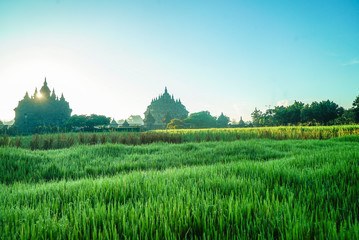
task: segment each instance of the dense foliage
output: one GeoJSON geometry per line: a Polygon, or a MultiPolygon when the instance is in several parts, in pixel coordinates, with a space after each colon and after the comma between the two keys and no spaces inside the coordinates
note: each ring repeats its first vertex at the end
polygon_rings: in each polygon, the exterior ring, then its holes
{"type": "Polygon", "coordinates": [[[276,106],[276,107],[267,109],[264,113],[256,108],[251,114],[253,126],[259,127],[260,126],[275,126],[298,125],[331,125],[359,123],[359,95],[353,103],[353,108],[352,108],[346,110],[330,100],[318,102],[313,102],[310,104],[306,104],[296,101],[291,105],[287,106],[276,106]]]}
{"type": "Polygon", "coordinates": [[[277,140],[298,139],[328,139],[342,136],[355,135],[359,134],[359,125],[347,125],[343,126],[334,126],[304,127],[272,127],[250,128],[193,129],[185,129],[179,130],[175,128],[171,130],[157,130],[149,132],[117,132],[87,133],[85,132],[71,133],[45,134],[41,135],[37,134],[30,136],[20,137],[22,136],[12,137],[5,135],[0,136],[0,146],[10,146],[24,148],[29,148],[32,150],[42,149],[43,150],[69,148],[76,145],[90,145],[111,143],[115,144],[136,145],[149,144],[158,142],[173,143],[201,142],[204,141],[208,142],[213,141],[232,141],[241,140],[260,139],[264,138],[277,140]]]}
{"type": "Polygon", "coordinates": [[[221,115],[217,118],[216,122],[217,120],[217,127],[223,128],[227,127],[230,121],[229,117],[225,116],[222,112],[221,115]]]}
{"type": "Polygon", "coordinates": [[[184,122],[184,123],[188,125],[189,128],[212,128],[216,127],[216,118],[212,116],[211,115],[208,111],[203,111],[201,112],[189,114],[191,115],[185,119],[184,122]]]}
{"type": "MultiPolygon", "coordinates": [[[[357,183],[359,172],[359,135],[354,135],[328,140],[297,140],[275,141],[267,139],[253,139],[249,141],[185,143],[176,145],[164,143],[136,146],[128,146],[116,144],[94,145],[78,145],[69,149],[38,151],[8,147],[0,147],[0,239],[97,239],[101,238],[124,239],[204,238],[209,239],[354,239],[359,238],[359,187],[357,183]]],[[[189,134],[193,130],[183,130],[189,134]]]]}
{"type": "Polygon", "coordinates": [[[173,119],[167,124],[167,128],[170,129],[183,129],[185,126],[183,120],[179,119],[173,119]]]}
{"type": "Polygon", "coordinates": [[[70,117],[70,118],[65,124],[68,129],[72,129],[76,127],[81,128],[82,128],[89,131],[93,131],[95,126],[102,126],[110,124],[110,118],[102,115],[100,115],[93,114],[89,116],[87,115],[74,115],[70,117]]]}
{"type": "Polygon", "coordinates": [[[192,114],[183,120],[179,119],[173,119],[167,124],[167,128],[170,129],[180,129],[185,128],[192,129],[213,128],[224,128],[228,127],[229,121],[230,123],[229,117],[225,116],[223,113],[217,118],[211,115],[210,112],[206,111],[202,111],[200,112],[192,113],[192,114]]]}
{"type": "Polygon", "coordinates": [[[359,96],[356,96],[358,97],[354,100],[353,105],[353,110],[355,122],[359,123],[359,96]]]}

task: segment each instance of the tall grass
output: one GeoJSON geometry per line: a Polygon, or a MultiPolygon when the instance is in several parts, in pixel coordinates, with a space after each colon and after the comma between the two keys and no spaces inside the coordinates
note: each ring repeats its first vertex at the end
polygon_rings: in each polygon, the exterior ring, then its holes
{"type": "Polygon", "coordinates": [[[301,140],[316,139],[323,140],[337,137],[355,135],[359,135],[359,125],[347,125],[343,126],[313,127],[274,127],[252,128],[203,129],[167,130],[157,130],[149,132],[137,133],[119,133],[115,132],[107,133],[69,133],[42,135],[37,134],[25,137],[20,136],[11,138],[5,135],[0,137],[0,146],[13,146],[33,149],[44,149],[42,150],[53,149],[68,148],[74,145],[91,145],[111,143],[117,143],[129,145],[150,144],[158,142],[177,143],[190,142],[229,141],[259,139],[266,139],[283,140],[294,139],[301,140]]]}
{"type": "MultiPolygon", "coordinates": [[[[293,140],[289,141],[256,140],[231,142],[187,143],[179,145],[157,144],[138,146],[109,145],[87,146],[78,146],[67,150],[33,151],[24,149],[2,148],[0,154],[2,161],[1,166],[11,163],[20,157],[27,158],[24,167],[36,162],[47,170],[47,175],[41,175],[42,180],[32,184],[33,174],[31,178],[18,179],[10,185],[0,184],[0,239],[166,239],[201,238],[212,239],[359,239],[359,187],[358,183],[359,169],[359,155],[358,136],[343,138],[325,141],[314,140],[302,141],[293,140]],[[152,167],[144,167],[139,163],[139,168],[130,172],[119,169],[115,175],[109,172],[96,172],[131,158],[127,163],[131,166],[141,161],[142,156],[148,164],[155,162],[152,167]],[[75,175],[90,166],[94,167],[83,176],[75,175]],[[96,168],[99,163],[104,165],[96,168]]],[[[13,178],[17,179],[15,171],[9,171],[13,178]]],[[[23,174],[29,174],[33,169],[26,172],[23,167],[23,174]]]]}
{"type": "Polygon", "coordinates": [[[238,140],[259,139],[264,138],[268,139],[279,140],[295,139],[299,140],[316,139],[321,140],[350,135],[359,135],[359,125],[344,125],[342,126],[325,126],[315,127],[311,126],[299,127],[272,127],[250,128],[238,128],[204,129],[187,129],[165,130],[156,130],[155,133],[165,133],[177,135],[181,135],[184,142],[205,141],[212,140],[233,141],[238,140]]]}
{"type": "Polygon", "coordinates": [[[43,150],[56,149],[69,148],[75,145],[93,145],[111,143],[119,143],[127,145],[149,144],[158,142],[175,143],[182,143],[182,136],[165,133],[154,133],[150,132],[140,133],[120,133],[115,132],[111,133],[71,133],[49,134],[39,135],[38,133],[31,136],[21,137],[23,136],[12,137],[12,138],[6,135],[0,136],[0,146],[12,146],[24,148],[28,148],[32,150],[43,150]]]}
{"type": "Polygon", "coordinates": [[[282,128],[189,130],[163,132],[159,131],[142,134],[94,134],[90,133],[42,135],[12,138],[2,135],[0,151],[0,239],[299,239],[359,239],[359,137],[356,126],[345,127],[301,128],[282,128]],[[311,140],[294,140],[300,139],[315,138],[311,140]]]}
{"type": "Polygon", "coordinates": [[[230,142],[226,144],[207,143],[203,144],[194,143],[190,143],[178,145],[173,145],[165,143],[152,145],[138,146],[115,145],[111,144],[92,146],[93,147],[83,145],[70,149],[47,151],[31,151],[23,149],[9,148],[0,148],[0,183],[11,184],[19,181],[24,182],[35,182],[62,179],[77,179],[85,177],[112,176],[119,173],[124,173],[135,170],[144,170],[153,169],[162,170],[171,167],[196,166],[247,160],[258,161],[265,161],[273,159],[281,158],[289,154],[285,151],[264,146],[265,140],[260,146],[254,141],[247,141],[245,142],[230,142]]]}

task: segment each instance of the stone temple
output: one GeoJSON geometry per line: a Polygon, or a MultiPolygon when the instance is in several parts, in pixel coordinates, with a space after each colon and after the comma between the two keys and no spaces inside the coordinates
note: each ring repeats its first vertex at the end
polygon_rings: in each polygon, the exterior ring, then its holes
{"type": "Polygon", "coordinates": [[[166,86],[164,93],[158,97],[152,100],[150,105],[147,108],[146,112],[144,113],[145,117],[145,127],[151,129],[166,128],[167,124],[173,119],[184,119],[188,117],[188,112],[183,104],[182,104],[180,99],[175,100],[174,97],[169,94],[166,86]]]}
{"type": "Polygon", "coordinates": [[[53,126],[62,127],[64,122],[70,118],[72,110],[70,109],[69,104],[65,99],[62,93],[60,100],[56,95],[53,89],[52,94],[47,84],[46,77],[44,83],[40,91],[40,95],[36,88],[34,95],[30,97],[27,92],[23,99],[19,101],[18,106],[14,109],[15,113],[15,122],[14,124],[18,129],[20,133],[29,133],[33,132],[36,128],[41,126],[50,127],[48,126],[55,127],[53,126]]]}

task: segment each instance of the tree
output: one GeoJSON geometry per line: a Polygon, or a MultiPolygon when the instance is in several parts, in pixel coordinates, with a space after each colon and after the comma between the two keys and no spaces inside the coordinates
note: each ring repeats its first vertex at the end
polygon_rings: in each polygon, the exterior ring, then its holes
{"type": "Polygon", "coordinates": [[[93,114],[89,116],[83,115],[74,115],[70,117],[70,119],[64,124],[69,128],[76,127],[80,127],[87,128],[92,131],[92,129],[93,131],[95,126],[104,125],[108,125],[110,122],[110,118],[100,115],[93,114]]]}
{"type": "Polygon", "coordinates": [[[328,101],[317,102],[313,102],[310,106],[309,116],[311,117],[313,121],[320,123],[322,125],[327,125],[335,119],[339,117],[344,113],[344,108],[340,107],[335,103],[331,101],[327,100],[328,101]]]}
{"type": "Polygon", "coordinates": [[[202,111],[200,112],[191,114],[191,115],[184,120],[184,123],[189,125],[192,128],[212,128],[216,127],[216,124],[217,122],[215,117],[211,116],[209,112],[207,111],[202,111]]]}
{"type": "Polygon", "coordinates": [[[263,116],[263,113],[259,110],[256,108],[255,109],[251,114],[252,120],[254,126],[257,127],[261,126],[260,121],[263,116]]]}
{"type": "Polygon", "coordinates": [[[99,126],[108,125],[110,122],[110,118],[106,117],[107,116],[93,114],[87,117],[87,125],[91,131],[92,130],[93,130],[95,126],[99,126]]]}
{"type": "Polygon", "coordinates": [[[294,125],[298,125],[301,121],[301,112],[304,106],[304,103],[296,101],[293,104],[286,107],[282,106],[276,106],[273,110],[273,116],[275,121],[275,125],[287,125],[289,124],[294,125]]]}
{"type": "Polygon", "coordinates": [[[351,109],[344,110],[343,114],[339,117],[334,120],[334,124],[336,125],[353,124],[355,123],[355,114],[353,108],[349,108],[351,109]]]}
{"type": "Polygon", "coordinates": [[[314,120],[314,117],[312,109],[310,105],[308,104],[307,104],[301,109],[300,118],[302,123],[305,123],[312,124],[314,120]]]}
{"type": "Polygon", "coordinates": [[[71,116],[69,120],[66,121],[65,126],[69,128],[76,127],[86,127],[87,119],[86,115],[75,115],[71,116]]]}
{"type": "Polygon", "coordinates": [[[182,129],[184,128],[184,124],[183,120],[179,119],[173,119],[167,124],[167,128],[170,129],[182,129]]]}
{"type": "Polygon", "coordinates": [[[353,104],[354,119],[356,123],[359,123],[359,96],[357,96],[353,103],[353,104]]]}
{"type": "Polygon", "coordinates": [[[303,109],[304,105],[304,103],[296,101],[294,103],[286,108],[287,114],[287,123],[289,123],[293,125],[296,125],[300,123],[301,119],[301,110],[303,109]]]}
{"type": "Polygon", "coordinates": [[[352,122],[353,117],[353,113],[355,106],[357,106],[358,116],[358,122],[359,120],[359,95],[356,100],[353,104],[354,108],[353,109],[345,110],[330,100],[318,102],[312,102],[309,106],[309,104],[303,105],[305,104],[296,100],[293,104],[286,107],[282,106],[277,106],[273,109],[269,109],[264,113],[263,113],[255,108],[254,112],[251,114],[254,126],[265,126],[288,125],[297,125],[303,123],[310,125],[315,124],[325,125],[340,124],[342,123],[345,124],[352,122]]]}
{"type": "Polygon", "coordinates": [[[229,122],[230,122],[230,121],[229,117],[225,116],[222,112],[221,115],[218,117],[217,122],[218,127],[223,128],[227,127],[229,122]]]}
{"type": "Polygon", "coordinates": [[[265,126],[272,126],[276,125],[276,121],[274,117],[274,110],[272,109],[267,109],[265,113],[263,114],[262,115],[262,116],[260,120],[260,125],[265,126]]]}
{"type": "Polygon", "coordinates": [[[287,125],[288,121],[287,110],[287,108],[283,106],[276,106],[273,111],[274,111],[274,118],[275,120],[278,125],[287,125]]]}

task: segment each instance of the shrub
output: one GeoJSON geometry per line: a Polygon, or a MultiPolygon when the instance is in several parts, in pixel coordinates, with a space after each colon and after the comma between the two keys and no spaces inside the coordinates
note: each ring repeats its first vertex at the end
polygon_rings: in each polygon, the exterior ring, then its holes
{"type": "Polygon", "coordinates": [[[22,138],[20,135],[18,138],[17,136],[14,142],[14,146],[18,148],[20,148],[22,145],[22,138]]]}
{"type": "Polygon", "coordinates": [[[101,144],[105,144],[107,141],[106,135],[104,134],[102,134],[100,139],[101,143],[101,144]]]}
{"type": "Polygon", "coordinates": [[[54,139],[52,135],[48,136],[48,137],[43,139],[43,149],[45,150],[53,148],[54,139]]]}
{"type": "Polygon", "coordinates": [[[31,140],[29,144],[31,150],[35,150],[40,148],[40,143],[41,139],[39,135],[38,134],[34,134],[36,135],[33,135],[31,140]]]}
{"type": "Polygon", "coordinates": [[[0,146],[9,146],[11,141],[10,137],[6,134],[4,134],[4,136],[3,134],[1,138],[0,136],[0,146]]]}
{"type": "Polygon", "coordinates": [[[84,133],[81,132],[81,134],[80,132],[78,136],[79,140],[79,144],[81,145],[85,144],[85,137],[84,133]]]}
{"type": "Polygon", "coordinates": [[[96,133],[92,133],[94,134],[91,134],[89,141],[90,145],[94,145],[97,144],[98,140],[98,137],[96,133]]]}
{"type": "Polygon", "coordinates": [[[120,135],[118,134],[112,134],[111,137],[111,143],[115,144],[119,142],[120,140],[120,135]]]}

